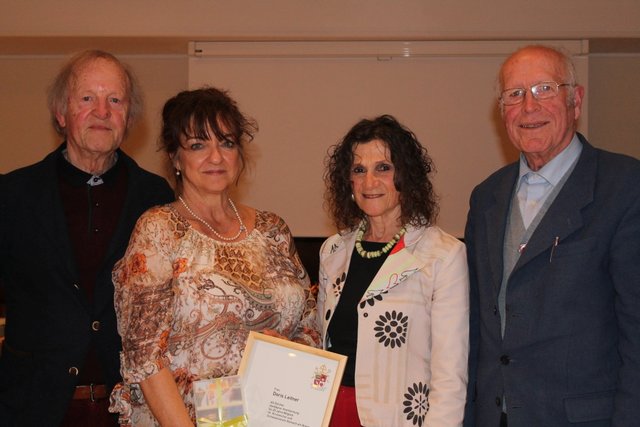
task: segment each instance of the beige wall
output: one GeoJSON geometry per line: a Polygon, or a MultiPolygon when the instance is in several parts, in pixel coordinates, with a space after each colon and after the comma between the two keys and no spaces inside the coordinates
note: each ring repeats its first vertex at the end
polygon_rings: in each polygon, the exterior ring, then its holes
{"type": "Polygon", "coordinates": [[[68,0],[45,1],[37,0],[3,1],[0,19],[0,36],[123,36],[245,39],[250,38],[313,38],[438,39],[509,38],[513,39],[550,38],[640,37],[640,6],[637,0],[589,1],[581,0],[494,0],[488,1],[392,0],[114,0],[107,2],[68,0]]]}
{"type": "MultiPolygon", "coordinates": [[[[220,0],[180,1],[158,0],[114,1],[105,3],[64,0],[53,2],[24,0],[19,2],[3,2],[0,18],[0,149],[0,174],[37,161],[56,146],[59,140],[49,125],[44,93],[47,85],[68,53],[86,48],[97,47],[113,51],[136,69],[145,91],[147,108],[142,120],[123,147],[145,168],[163,174],[162,154],[156,151],[160,109],[167,98],[188,86],[188,42],[192,40],[452,40],[589,39],[588,99],[589,103],[588,135],[594,145],[640,157],[640,101],[640,1],[620,0],[613,2],[585,2],[581,0],[541,0],[537,2],[506,0],[485,1],[443,2],[432,0],[393,1],[389,0],[252,0],[224,1],[220,0]]],[[[304,182],[292,179],[290,184],[304,186],[304,182]]],[[[287,207],[276,210],[287,218],[287,207]]]]}
{"type": "MultiPolygon", "coordinates": [[[[16,168],[33,163],[41,159],[58,145],[61,140],[52,128],[46,104],[45,91],[60,65],[66,57],[61,55],[0,56],[0,137],[0,146],[4,153],[0,158],[0,173],[5,173],[16,168]]],[[[157,140],[159,132],[160,114],[164,101],[179,91],[187,88],[187,57],[174,55],[125,55],[120,57],[134,68],[144,90],[145,100],[145,109],[142,118],[123,145],[124,149],[144,167],[157,173],[164,174],[162,155],[157,152],[157,140]]]]}
{"type": "MultiPolygon", "coordinates": [[[[507,152],[500,143],[502,129],[493,87],[496,71],[507,55],[527,42],[464,41],[396,43],[331,41],[327,42],[228,42],[198,43],[194,45],[195,56],[189,61],[189,80],[191,88],[209,84],[229,89],[242,108],[258,120],[261,129],[254,142],[257,166],[233,195],[251,205],[274,211],[283,215],[292,229],[304,236],[326,235],[334,230],[323,209],[323,161],[329,146],[335,144],[359,118],[391,113],[413,131],[434,160],[436,171],[432,178],[439,197],[440,213],[437,224],[459,237],[464,231],[469,195],[475,185],[507,162],[517,157],[513,148],[507,152]]],[[[586,81],[588,77],[588,58],[584,53],[586,44],[580,41],[555,41],[574,53],[578,76],[586,81]]],[[[584,102],[580,132],[588,133],[588,106],[584,102]]]]}
{"type": "Polygon", "coordinates": [[[613,151],[628,154],[640,159],[640,53],[612,54],[591,54],[589,77],[591,87],[588,96],[590,97],[589,136],[594,145],[613,151]]]}

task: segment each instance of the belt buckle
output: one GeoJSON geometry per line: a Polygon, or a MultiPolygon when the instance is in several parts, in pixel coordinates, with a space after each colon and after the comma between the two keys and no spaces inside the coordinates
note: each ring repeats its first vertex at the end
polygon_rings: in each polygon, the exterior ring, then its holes
{"type": "Polygon", "coordinates": [[[96,402],[95,398],[94,389],[94,383],[90,383],[89,385],[90,397],[90,401],[92,402],[96,402]]]}

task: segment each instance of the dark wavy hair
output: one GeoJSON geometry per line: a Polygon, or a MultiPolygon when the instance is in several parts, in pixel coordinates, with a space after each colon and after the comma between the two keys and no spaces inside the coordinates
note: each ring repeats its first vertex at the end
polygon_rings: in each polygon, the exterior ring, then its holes
{"type": "MultiPolygon", "coordinates": [[[[228,92],[212,87],[204,87],[198,89],[180,92],[165,103],[162,113],[162,127],[160,137],[160,149],[164,151],[172,158],[179,149],[181,137],[185,136],[211,139],[209,128],[219,141],[230,139],[237,145],[242,165],[238,179],[244,170],[246,163],[246,155],[245,144],[253,140],[258,127],[256,122],[241,113],[235,101],[229,96],[228,92]]],[[[177,177],[176,181],[177,187],[181,186],[181,177],[177,177]]]]}
{"type": "Polygon", "coordinates": [[[401,223],[417,226],[425,226],[433,224],[438,214],[437,198],[428,175],[435,170],[432,160],[413,132],[398,122],[393,116],[384,115],[371,119],[363,119],[353,126],[341,141],[330,148],[325,164],[324,180],[326,185],[325,200],[327,207],[338,230],[353,230],[366,215],[358,206],[352,197],[351,171],[354,159],[354,150],[357,145],[375,140],[383,141],[388,148],[395,171],[394,182],[396,189],[399,193],[401,209],[401,223]]]}

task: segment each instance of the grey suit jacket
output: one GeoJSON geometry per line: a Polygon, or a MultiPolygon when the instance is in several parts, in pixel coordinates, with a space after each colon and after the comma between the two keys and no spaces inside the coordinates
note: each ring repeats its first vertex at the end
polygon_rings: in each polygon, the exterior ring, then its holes
{"type": "Polygon", "coordinates": [[[172,191],[165,180],[140,168],[133,160],[120,151],[119,156],[127,171],[127,192],[124,206],[102,268],[96,280],[92,305],[75,284],[78,276],[58,188],[57,159],[62,146],[40,162],[4,175],[0,181],[0,280],[5,288],[7,307],[6,341],[0,360],[0,426],[57,426],[65,412],[78,378],[72,368],[81,369],[91,341],[94,341],[109,386],[120,380],[119,365],[120,338],[117,333],[111,273],[114,263],[123,256],[132,230],[138,217],[151,206],[170,202],[173,198],[172,191]],[[100,330],[94,331],[91,326],[94,321],[100,322],[100,330]]]}
{"type": "Polygon", "coordinates": [[[471,281],[470,381],[465,426],[498,427],[505,395],[510,427],[599,426],[640,426],[640,162],[632,158],[595,149],[579,134],[584,146],[577,165],[532,236],[509,278],[506,299],[506,331],[502,340],[497,300],[502,277],[502,250],[509,205],[518,174],[518,163],[512,164],[493,174],[473,191],[465,234],[471,281]]]}

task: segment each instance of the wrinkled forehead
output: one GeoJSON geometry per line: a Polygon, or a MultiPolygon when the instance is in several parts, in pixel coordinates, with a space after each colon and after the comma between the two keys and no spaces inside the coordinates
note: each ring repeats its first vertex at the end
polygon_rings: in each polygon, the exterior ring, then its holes
{"type": "Polygon", "coordinates": [[[555,52],[549,50],[537,48],[525,49],[514,54],[505,61],[501,69],[500,76],[500,80],[501,88],[505,88],[527,86],[544,81],[551,81],[564,82],[567,76],[568,72],[565,68],[565,63],[562,57],[555,52]]]}
{"type": "Polygon", "coordinates": [[[94,58],[77,64],[71,74],[68,86],[68,90],[74,90],[84,84],[95,84],[99,82],[107,83],[112,86],[116,86],[125,93],[128,92],[129,82],[127,75],[123,67],[118,63],[105,58],[94,58]]]}

